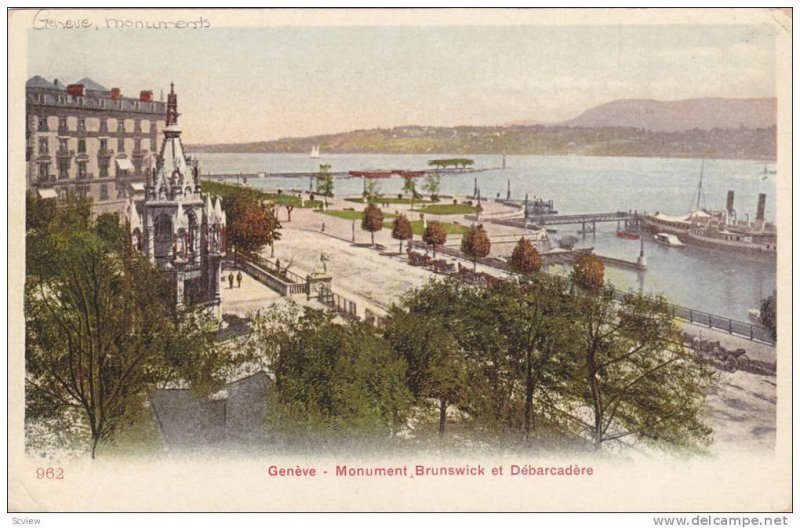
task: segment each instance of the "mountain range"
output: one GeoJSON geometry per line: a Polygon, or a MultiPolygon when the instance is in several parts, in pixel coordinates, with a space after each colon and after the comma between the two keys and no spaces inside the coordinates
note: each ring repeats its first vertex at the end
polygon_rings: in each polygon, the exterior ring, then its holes
{"type": "Polygon", "coordinates": [[[202,144],[186,146],[194,152],[277,153],[307,153],[316,146],[324,153],[408,153],[575,155],[665,157],[711,157],[741,159],[774,159],[776,155],[777,100],[773,98],[749,99],[704,98],[675,101],[661,101],[637,99],[616,100],[587,110],[573,119],[559,123],[545,124],[525,121],[505,125],[444,127],[411,125],[304,137],[230,144],[202,144]]]}
{"type": "MultiPolygon", "coordinates": [[[[550,123],[549,126],[592,127],[626,127],[641,128],[653,131],[670,132],[693,129],[736,128],[768,128],[776,125],[777,111],[777,100],[773,98],[732,99],[728,98],[698,98],[670,101],[660,101],[649,99],[625,99],[615,100],[589,109],[572,119],[558,123],[550,123]]],[[[512,124],[525,125],[547,124],[534,121],[521,121],[512,124]]]]}

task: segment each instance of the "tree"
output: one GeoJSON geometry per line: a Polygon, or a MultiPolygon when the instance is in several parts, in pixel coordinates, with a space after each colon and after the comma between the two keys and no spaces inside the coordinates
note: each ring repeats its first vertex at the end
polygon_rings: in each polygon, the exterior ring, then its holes
{"type": "Polygon", "coordinates": [[[325,205],[327,208],[327,197],[333,197],[334,181],[333,176],[329,173],[331,166],[330,164],[320,164],[320,171],[317,177],[316,189],[317,193],[323,195],[325,198],[325,205]]]}
{"type": "Polygon", "coordinates": [[[481,224],[471,226],[468,232],[463,235],[461,243],[461,249],[462,253],[472,259],[473,263],[473,271],[476,271],[477,259],[487,257],[491,248],[490,240],[487,233],[481,224]]]}
{"type": "Polygon", "coordinates": [[[395,355],[404,359],[407,366],[406,373],[406,383],[414,397],[421,403],[429,397],[437,400],[439,408],[439,434],[444,434],[445,430],[448,406],[452,404],[458,405],[462,403],[466,381],[465,365],[456,340],[445,328],[437,318],[404,311],[399,308],[395,308],[385,322],[384,336],[390,345],[395,355]]]}
{"type": "Polygon", "coordinates": [[[404,382],[405,365],[403,360],[393,356],[388,344],[375,333],[375,329],[363,323],[338,324],[333,321],[333,312],[315,310],[307,308],[297,320],[269,335],[275,351],[272,363],[276,381],[278,412],[282,417],[281,425],[288,434],[322,432],[327,435],[335,432],[372,434],[398,431],[406,422],[412,398],[404,382]]]}
{"type": "Polygon", "coordinates": [[[590,291],[596,291],[603,287],[604,283],[604,265],[602,260],[597,256],[588,254],[584,254],[578,258],[574,266],[574,270],[573,274],[576,284],[590,291]]]}
{"type": "Polygon", "coordinates": [[[364,209],[362,220],[362,229],[371,233],[371,243],[373,247],[375,245],[374,238],[374,233],[383,229],[384,215],[380,208],[371,203],[364,209]]]}
{"type": "Polygon", "coordinates": [[[534,245],[523,236],[518,242],[513,251],[509,263],[509,267],[513,272],[525,275],[536,273],[542,268],[542,261],[540,256],[534,245]]]}
{"type": "Polygon", "coordinates": [[[411,195],[411,209],[413,210],[414,205],[414,201],[417,197],[416,185],[416,181],[414,177],[408,176],[404,176],[404,182],[402,188],[403,192],[411,195]]]}
{"type": "Polygon", "coordinates": [[[777,339],[777,331],[776,327],[777,319],[777,308],[776,291],[772,291],[774,292],[768,297],[762,300],[760,308],[760,313],[759,318],[762,325],[769,330],[773,339],[777,339]]]}
{"type": "Polygon", "coordinates": [[[380,183],[377,179],[373,178],[365,178],[365,190],[364,192],[368,202],[372,203],[378,199],[381,195],[381,188],[380,183]]]}
{"type": "Polygon", "coordinates": [[[395,219],[393,223],[392,238],[400,241],[399,253],[402,253],[403,241],[413,239],[413,234],[412,225],[408,219],[404,214],[400,214],[395,219]]]}
{"type": "Polygon", "coordinates": [[[46,229],[29,232],[27,239],[28,263],[25,291],[26,345],[26,420],[46,422],[67,414],[77,416],[87,431],[93,459],[100,442],[110,442],[144,410],[144,400],[149,390],[177,375],[189,383],[202,379],[205,387],[213,385],[221,357],[214,352],[209,336],[211,329],[204,325],[183,323],[188,315],[175,316],[173,304],[173,288],[159,269],[144,257],[130,250],[125,229],[113,223],[114,215],[103,217],[100,222],[93,222],[80,203],[69,200],[61,205],[56,216],[46,229]],[[175,358],[182,358],[183,366],[170,362],[175,358]]]}
{"type": "Polygon", "coordinates": [[[576,290],[574,294],[574,331],[583,344],[575,350],[575,372],[569,379],[585,381],[577,389],[578,398],[592,410],[593,421],[588,423],[575,416],[591,436],[595,448],[599,449],[602,443],[631,436],[662,446],[690,447],[706,442],[711,431],[703,422],[706,396],[714,375],[709,366],[701,362],[691,350],[684,349],[675,326],[672,310],[663,298],[628,294],[621,304],[614,301],[610,292],[593,293],[576,290]]]}
{"type": "Polygon", "coordinates": [[[423,241],[428,245],[432,247],[435,259],[437,246],[444,245],[447,239],[447,233],[443,225],[437,221],[430,221],[422,234],[423,241]]]}
{"type": "Polygon", "coordinates": [[[266,245],[273,245],[281,236],[280,230],[281,226],[274,209],[273,205],[260,204],[254,201],[248,201],[236,208],[233,214],[227,216],[230,220],[229,240],[236,249],[245,253],[257,253],[266,245]]]}
{"type": "Polygon", "coordinates": [[[423,190],[429,194],[432,201],[437,201],[439,192],[440,192],[441,176],[437,174],[433,173],[429,173],[425,175],[425,180],[423,184],[423,190]]]}
{"type": "Polygon", "coordinates": [[[26,193],[26,231],[33,229],[44,227],[55,217],[57,205],[55,197],[46,199],[40,198],[35,190],[28,190],[26,193]]]}

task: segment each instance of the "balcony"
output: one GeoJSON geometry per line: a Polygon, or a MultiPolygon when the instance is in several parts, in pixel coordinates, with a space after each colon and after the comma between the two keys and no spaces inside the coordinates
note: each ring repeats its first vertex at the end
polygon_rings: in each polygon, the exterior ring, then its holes
{"type": "Polygon", "coordinates": [[[75,153],[74,149],[59,149],[57,152],[57,157],[60,158],[69,158],[75,155],[75,153]]]}
{"type": "Polygon", "coordinates": [[[106,158],[111,157],[113,156],[115,151],[112,149],[105,148],[105,149],[101,148],[98,152],[98,157],[106,158]]]}

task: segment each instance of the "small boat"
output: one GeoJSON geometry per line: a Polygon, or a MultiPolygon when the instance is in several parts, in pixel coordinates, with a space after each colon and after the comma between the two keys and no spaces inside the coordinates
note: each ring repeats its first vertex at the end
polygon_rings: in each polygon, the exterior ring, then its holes
{"type": "Polygon", "coordinates": [[[680,247],[684,246],[677,236],[672,234],[666,233],[659,233],[654,236],[655,241],[658,243],[674,247],[680,247]]]}
{"type": "Polygon", "coordinates": [[[310,154],[310,158],[316,159],[320,157],[319,145],[314,145],[316,146],[312,146],[312,149],[310,154]]]}
{"type": "Polygon", "coordinates": [[[617,237],[627,239],[635,240],[639,240],[640,238],[640,234],[636,232],[624,231],[618,230],[616,234],[617,237]]]}
{"type": "Polygon", "coordinates": [[[565,249],[572,250],[575,244],[579,238],[569,235],[562,237],[558,242],[560,248],[565,249]]]}

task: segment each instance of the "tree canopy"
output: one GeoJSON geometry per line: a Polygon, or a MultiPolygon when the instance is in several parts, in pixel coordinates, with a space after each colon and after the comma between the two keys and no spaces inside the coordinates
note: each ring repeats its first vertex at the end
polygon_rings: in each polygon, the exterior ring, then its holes
{"type": "Polygon", "coordinates": [[[72,423],[78,430],[86,430],[93,458],[99,443],[110,442],[144,410],[144,400],[148,391],[171,380],[182,380],[198,388],[212,389],[221,382],[218,373],[225,360],[210,340],[216,325],[199,314],[174,312],[173,287],[154,264],[130,248],[125,227],[119,223],[116,215],[102,215],[94,221],[81,201],[68,200],[60,204],[55,216],[47,225],[28,232],[27,241],[28,262],[25,293],[26,343],[26,419],[47,424],[57,423],[66,415],[74,416],[78,423],[72,423]]]}
{"type": "Polygon", "coordinates": [[[383,229],[384,216],[382,210],[374,204],[371,203],[365,208],[362,219],[362,230],[368,231],[371,236],[371,244],[375,246],[374,237],[374,233],[383,229]]]}
{"type": "Polygon", "coordinates": [[[473,261],[473,270],[475,270],[478,259],[488,256],[491,248],[491,244],[487,233],[482,224],[471,226],[468,232],[463,235],[461,243],[461,252],[473,261]]]}
{"type": "Polygon", "coordinates": [[[422,240],[428,245],[432,247],[435,258],[436,247],[439,246],[444,245],[447,239],[447,232],[442,224],[437,221],[430,221],[427,225],[423,233],[422,240]]]}
{"type": "Polygon", "coordinates": [[[392,238],[400,241],[399,253],[400,251],[402,254],[403,241],[413,239],[413,232],[411,223],[404,214],[400,214],[393,220],[392,238]]]}
{"type": "Polygon", "coordinates": [[[525,275],[535,273],[539,271],[543,265],[541,257],[533,244],[524,237],[521,237],[513,251],[509,263],[509,267],[513,272],[525,275]]]}
{"type": "Polygon", "coordinates": [[[762,300],[760,310],[759,318],[762,325],[769,330],[773,339],[777,339],[777,302],[776,291],[772,291],[774,292],[768,297],[762,300]]]}
{"type": "Polygon", "coordinates": [[[589,254],[584,254],[579,257],[575,263],[573,271],[574,279],[577,284],[586,289],[592,291],[596,291],[603,287],[604,283],[604,266],[603,262],[599,257],[589,254]]]}

